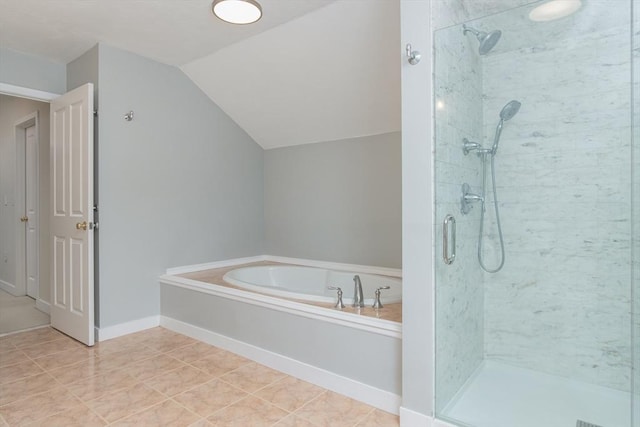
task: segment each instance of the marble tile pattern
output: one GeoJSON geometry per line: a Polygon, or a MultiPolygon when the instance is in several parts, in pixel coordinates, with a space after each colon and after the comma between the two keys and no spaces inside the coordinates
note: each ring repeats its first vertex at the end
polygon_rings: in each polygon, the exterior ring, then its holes
{"type": "MultiPolygon", "coordinates": [[[[190,273],[179,275],[189,279],[235,289],[242,289],[224,281],[223,276],[229,271],[237,268],[260,265],[284,265],[280,263],[270,262],[256,262],[236,266],[213,269],[190,273]]],[[[374,309],[368,306],[361,308],[355,308],[347,306],[341,311],[361,316],[372,317],[402,323],[402,303],[385,304],[382,297],[383,309],[374,309]]],[[[320,303],[286,298],[282,298],[301,303],[334,310],[334,304],[328,303],[320,303]]]]}
{"type": "Polygon", "coordinates": [[[461,187],[464,182],[471,184],[473,192],[480,193],[480,161],[475,154],[463,155],[463,137],[473,141],[482,140],[482,72],[475,39],[464,37],[460,27],[452,27],[435,32],[435,95],[436,99],[435,120],[435,228],[436,238],[434,242],[436,287],[436,410],[440,411],[478,366],[482,360],[484,352],[484,301],[481,272],[477,269],[476,248],[480,205],[473,206],[471,214],[463,215],[460,210],[461,187]],[[456,222],[456,260],[449,266],[442,261],[442,222],[447,214],[454,215],[456,222]]]}
{"type": "MultiPolygon", "coordinates": [[[[632,193],[632,212],[633,242],[632,246],[633,256],[633,273],[634,309],[634,355],[640,355],[640,108],[634,109],[633,127],[634,131],[633,136],[632,193]]],[[[633,79],[634,87],[633,98],[636,107],[640,101],[640,0],[634,0],[633,33],[633,79]]],[[[634,361],[634,394],[633,399],[634,413],[634,419],[640,419],[640,387],[636,386],[640,383],[640,363],[637,357],[634,361]]]]}
{"type": "Polygon", "coordinates": [[[0,426],[154,426],[189,427],[236,426],[306,426],[313,427],[334,426],[361,427],[374,426],[399,427],[399,417],[381,411],[357,401],[271,369],[221,349],[161,328],[155,328],[100,343],[91,348],[85,347],[52,329],[46,328],[0,337],[0,361],[2,365],[0,392],[0,426]],[[216,363],[223,369],[206,369],[216,363]],[[46,365],[39,364],[43,360],[49,360],[46,365]]]}
{"type": "MultiPolygon", "coordinates": [[[[523,103],[520,112],[504,125],[499,151],[495,159],[498,199],[506,249],[506,262],[502,272],[484,275],[485,313],[484,341],[486,358],[625,391],[630,389],[631,347],[630,339],[631,311],[631,194],[630,159],[632,155],[631,135],[629,11],[627,2],[589,2],[610,5],[605,21],[615,20],[616,24],[585,32],[570,26],[572,33],[561,39],[534,39],[517,49],[484,57],[482,63],[484,145],[492,144],[500,109],[513,98],[523,103]]],[[[489,263],[497,262],[498,240],[494,211],[488,208],[487,257],[489,263]]]]}
{"type": "MultiPolygon", "coordinates": [[[[434,0],[432,4],[432,26],[435,30],[435,180],[436,282],[436,411],[443,407],[477,364],[477,350],[487,358],[627,391],[630,384],[631,240],[632,223],[638,224],[639,137],[639,65],[635,66],[635,143],[631,145],[629,38],[629,1],[603,0],[584,2],[579,14],[540,25],[526,17],[539,2],[507,0],[434,0]],[[477,140],[486,147],[492,144],[501,108],[513,98],[524,104],[514,120],[505,125],[496,162],[499,201],[507,251],[506,267],[497,274],[482,273],[477,263],[478,206],[467,217],[459,214],[460,183],[467,181],[478,194],[481,187],[480,163],[475,156],[461,157],[461,137],[477,140]],[[458,227],[458,255],[455,263],[448,267],[441,264],[441,221],[448,212],[456,215],[458,227]],[[477,41],[471,36],[462,36],[462,22],[483,30],[502,29],[502,39],[488,55],[479,58],[477,41]]],[[[488,209],[489,224],[484,248],[488,266],[497,265],[499,249],[493,211],[488,209]]],[[[640,2],[634,0],[636,14],[633,41],[634,60],[638,64],[640,32],[637,18],[640,2]]],[[[639,293],[638,238],[633,244],[635,296],[639,293]]]]}

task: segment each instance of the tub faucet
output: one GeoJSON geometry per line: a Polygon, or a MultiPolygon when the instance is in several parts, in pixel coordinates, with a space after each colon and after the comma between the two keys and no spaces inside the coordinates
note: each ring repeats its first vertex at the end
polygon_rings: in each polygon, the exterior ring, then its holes
{"type": "Polygon", "coordinates": [[[354,295],[353,300],[352,307],[364,307],[364,302],[362,286],[361,281],[359,275],[355,275],[353,279],[354,281],[354,295]]]}

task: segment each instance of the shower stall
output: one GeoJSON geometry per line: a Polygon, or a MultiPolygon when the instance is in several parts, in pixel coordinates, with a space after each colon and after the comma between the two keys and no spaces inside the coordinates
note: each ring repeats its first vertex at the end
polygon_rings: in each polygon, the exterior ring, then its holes
{"type": "Polygon", "coordinates": [[[431,1],[434,30],[434,183],[436,324],[435,416],[456,425],[480,427],[640,427],[640,236],[640,0],[518,0],[436,1],[431,1]],[[563,15],[543,8],[573,9],[563,15]]]}

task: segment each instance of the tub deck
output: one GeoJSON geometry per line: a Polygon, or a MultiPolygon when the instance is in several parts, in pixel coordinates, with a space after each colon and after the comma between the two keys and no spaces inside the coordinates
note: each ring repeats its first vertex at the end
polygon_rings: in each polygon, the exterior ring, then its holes
{"type": "MultiPolygon", "coordinates": [[[[228,271],[244,267],[272,265],[293,265],[265,261],[207,270],[177,275],[179,277],[234,289],[245,290],[223,280],[223,277],[228,271]]],[[[384,308],[376,310],[369,306],[361,308],[355,308],[348,305],[340,311],[344,313],[350,313],[356,315],[376,318],[401,323],[402,321],[402,303],[385,304],[383,296],[382,301],[384,308]]],[[[288,298],[281,298],[318,307],[336,310],[333,303],[312,302],[288,298]]],[[[345,290],[345,294],[349,296],[349,292],[345,290]]],[[[264,295],[269,294],[257,292],[264,295]]]]}

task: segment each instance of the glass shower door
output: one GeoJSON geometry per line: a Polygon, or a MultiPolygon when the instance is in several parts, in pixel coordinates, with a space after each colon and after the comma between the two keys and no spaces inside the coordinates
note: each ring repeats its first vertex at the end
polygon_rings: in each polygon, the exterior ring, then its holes
{"type": "MultiPolygon", "coordinates": [[[[625,427],[640,426],[640,419],[632,420],[633,379],[640,350],[637,346],[640,323],[634,315],[634,299],[640,303],[638,279],[638,188],[638,67],[638,0],[596,0],[579,2],[581,6],[572,16],[542,22],[531,20],[531,10],[545,2],[536,2],[440,29],[434,32],[435,188],[436,254],[442,254],[443,220],[450,214],[456,221],[456,259],[451,265],[436,258],[436,416],[460,424],[479,427],[580,426],[625,427]]],[[[456,17],[472,12],[456,1],[448,3],[456,17]]]]}

